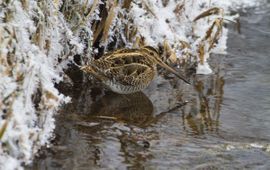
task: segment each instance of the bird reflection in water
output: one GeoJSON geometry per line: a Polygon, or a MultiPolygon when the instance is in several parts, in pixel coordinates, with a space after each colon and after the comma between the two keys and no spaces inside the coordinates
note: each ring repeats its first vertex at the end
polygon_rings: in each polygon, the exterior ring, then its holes
{"type": "MultiPolygon", "coordinates": [[[[135,162],[142,160],[151,159],[152,156],[147,149],[150,145],[151,140],[157,137],[157,133],[145,129],[158,121],[162,116],[166,114],[165,112],[158,115],[154,115],[154,108],[150,99],[142,92],[138,92],[131,94],[118,94],[111,92],[109,92],[104,95],[99,97],[93,96],[93,102],[88,109],[88,113],[81,114],[80,122],[84,122],[84,124],[78,123],[76,129],[81,134],[85,134],[90,142],[88,147],[92,147],[95,146],[95,150],[93,158],[95,166],[106,166],[103,163],[109,161],[103,159],[108,159],[117,164],[114,158],[120,155],[121,159],[124,158],[126,162],[135,162]],[[86,125],[92,122],[98,123],[99,124],[90,128],[86,125]],[[109,147],[117,145],[121,148],[113,147],[109,147]],[[102,155],[111,155],[109,158],[102,155]]],[[[136,167],[140,167],[140,165],[136,165],[136,167]]]]}
{"type": "Polygon", "coordinates": [[[95,102],[90,106],[90,111],[89,116],[93,119],[108,120],[112,120],[125,123],[129,125],[134,125],[140,127],[148,127],[151,123],[156,122],[159,117],[154,115],[154,110],[153,105],[151,101],[145,94],[141,92],[137,92],[132,94],[117,94],[113,92],[106,94],[101,98],[95,102]]]}
{"type": "Polygon", "coordinates": [[[223,101],[223,95],[224,79],[218,74],[207,78],[206,80],[205,77],[197,77],[194,84],[195,96],[190,102],[188,108],[187,106],[182,117],[183,119],[183,125],[186,130],[188,126],[194,135],[201,135],[207,133],[219,133],[219,121],[222,99],[223,101]]]}

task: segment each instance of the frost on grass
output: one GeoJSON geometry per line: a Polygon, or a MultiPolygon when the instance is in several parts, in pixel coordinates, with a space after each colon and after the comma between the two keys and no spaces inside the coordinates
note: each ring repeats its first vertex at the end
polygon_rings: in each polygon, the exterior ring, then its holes
{"type": "MultiPolygon", "coordinates": [[[[64,1],[58,0],[50,1],[42,0],[38,1],[32,0],[0,0],[0,169],[20,169],[22,164],[29,164],[40,147],[46,145],[53,136],[54,125],[54,115],[61,104],[68,102],[69,98],[62,94],[55,88],[55,84],[63,80],[64,71],[72,60],[74,55],[81,55],[82,63],[86,63],[92,60],[92,55],[101,54],[110,50],[123,47],[139,47],[145,45],[162,46],[167,55],[166,57],[172,62],[177,62],[189,65],[197,64],[197,74],[210,74],[211,70],[207,62],[210,53],[215,52],[224,53],[226,49],[227,30],[223,27],[227,14],[227,9],[233,6],[248,6],[257,5],[258,1],[252,0],[233,1],[205,0],[184,0],[180,1],[166,0],[144,0],[133,1],[129,0],[119,1],[85,0],[68,0],[64,1]]],[[[227,19],[233,20],[233,17],[227,19]]]]}
{"type": "MultiPolygon", "coordinates": [[[[58,9],[57,5],[48,1],[41,1],[37,3],[36,1],[8,1],[1,3],[0,17],[0,112],[0,137],[1,141],[0,146],[0,169],[13,169],[23,163],[28,163],[32,160],[34,155],[40,147],[48,143],[55,127],[53,115],[60,104],[68,101],[68,98],[59,93],[54,84],[62,80],[61,73],[65,67],[64,66],[58,67],[60,57],[63,61],[67,58],[63,58],[67,52],[77,54],[76,50],[70,51],[64,51],[70,48],[65,48],[63,44],[75,41],[72,33],[66,35],[69,31],[58,13],[58,9]]],[[[75,49],[76,47],[76,43],[73,43],[75,49]]]]}

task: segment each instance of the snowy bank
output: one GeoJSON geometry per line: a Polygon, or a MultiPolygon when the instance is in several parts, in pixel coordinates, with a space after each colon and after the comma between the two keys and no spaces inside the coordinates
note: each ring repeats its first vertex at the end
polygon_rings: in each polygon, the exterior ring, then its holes
{"type": "Polygon", "coordinates": [[[53,137],[53,131],[55,127],[54,116],[61,105],[70,101],[69,97],[63,95],[55,88],[55,84],[63,80],[64,71],[72,60],[74,55],[80,55],[83,63],[90,62],[93,54],[102,53],[116,48],[149,45],[156,46],[161,43],[167,51],[170,59],[189,60],[198,64],[197,74],[208,74],[212,72],[207,62],[210,53],[215,52],[222,53],[226,52],[226,45],[227,31],[222,24],[227,16],[229,8],[257,6],[262,1],[248,0],[237,1],[229,0],[224,1],[216,0],[185,0],[179,1],[161,0],[136,1],[127,0],[118,2],[110,1],[91,0],[87,1],[73,0],[62,1],[58,0],[51,1],[19,0],[4,1],[0,0],[0,169],[21,169],[23,164],[29,164],[42,145],[47,145],[53,137]],[[210,9],[214,11],[214,15],[203,16],[202,13],[210,9]],[[208,35],[209,30],[214,34],[208,35]]]}

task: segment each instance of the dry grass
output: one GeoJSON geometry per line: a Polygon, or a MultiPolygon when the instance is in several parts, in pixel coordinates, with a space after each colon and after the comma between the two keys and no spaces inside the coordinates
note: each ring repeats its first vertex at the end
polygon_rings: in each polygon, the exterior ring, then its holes
{"type": "Polygon", "coordinates": [[[126,0],[123,2],[123,6],[122,7],[126,9],[129,9],[131,5],[132,0],[126,0]]]}
{"type": "Polygon", "coordinates": [[[110,28],[112,24],[116,14],[115,11],[118,4],[119,3],[115,2],[114,3],[110,8],[108,12],[108,15],[105,22],[104,27],[105,28],[102,28],[102,27],[98,29],[103,29],[103,31],[102,35],[101,42],[107,42],[110,29],[110,28]]]}
{"type": "Polygon", "coordinates": [[[184,11],[184,3],[180,3],[178,4],[177,4],[173,12],[174,12],[177,17],[180,18],[178,17],[182,16],[182,12],[184,11]]]}
{"type": "Polygon", "coordinates": [[[146,2],[148,1],[142,1],[142,4],[145,10],[150,14],[156,18],[157,18],[157,17],[150,5],[146,2]]]}
{"type": "Polygon", "coordinates": [[[172,49],[168,41],[166,40],[164,40],[163,43],[163,45],[165,56],[166,57],[164,61],[166,61],[168,63],[173,64],[177,62],[177,56],[175,50],[172,49]]]}
{"type": "Polygon", "coordinates": [[[214,7],[215,8],[210,8],[210,9],[203,12],[199,15],[193,20],[195,22],[203,18],[205,18],[214,15],[219,15],[222,17],[217,17],[213,20],[211,25],[210,26],[207,30],[204,37],[201,40],[198,46],[198,50],[197,48],[199,59],[200,59],[199,63],[204,64],[205,56],[205,54],[210,52],[215,46],[222,35],[223,26],[224,22],[224,10],[220,8],[214,7]]]}
{"type": "Polygon", "coordinates": [[[5,121],[1,128],[0,129],[0,139],[1,141],[2,137],[4,134],[6,130],[8,124],[8,120],[5,120],[5,121]]]}
{"type": "Polygon", "coordinates": [[[16,91],[12,93],[4,98],[5,99],[0,100],[0,108],[1,108],[3,112],[2,117],[5,117],[5,119],[3,119],[4,123],[3,124],[1,128],[0,126],[0,142],[3,136],[6,131],[8,125],[10,121],[12,114],[12,106],[14,102],[16,97],[17,97],[16,91]]]}
{"type": "MultiPolygon", "coordinates": [[[[133,24],[133,18],[130,17],[128,12],[132,4],[132,0],[126,0],[122,2],[114,1],[101,1],[105,4],[101,4],[99,0],[94,0],[92,4],[88,6],[88,0],[82,5],[72,3],[72,1],[67,1],[62,5],[67,9],[63,12],[69,22],[73,23],[74,31],[80,32],[82,28],[88,25],[92,25],[89,29],[93,32],[92,36],[89,34],[88,52],[96,48],[115,49],[120,48],[128,44],[133,44],[132,47],[140,47],[146,45],[143,35],[138,30],[137,26],[133,24]],[[93,19],[96,10],[100,11],[98,15],[100,20],[93,19]],[[118,13],[119,9],[125,9],[128,13],[118,13]],[[117,22],[117,27],[113,25],[117,22]],[[79,20],[77,22],[73,20],[75,19],[79,20]],[[121,27],[123,28],[122,30],[118,29],[121,27]],[[86,23],[90,21],[92,23],[86,23]],[[84,12],[77,12],[82,11],[84,12]]],[[[222,35],[223,23],[223,9],[214,7],[203,12],[192,21],[196,22],[202,19],[215,15],[220,16],[208,24],[210,25],[203,38],[202,36],[198,48],[197,53],[201,63],[203,64],[206,53],[211,51],[215,46],[222,35]]],[[[190,52],[192,51],[190,42],[180,41],[177,43],[164,41],[163,45],[168,59],[175,64],[177,57],[175,50],[181,50],[183,55],[189,60],[192,58],[197,58],[190,52]]],[[[181,17],[185,11],[185,0],[177,4],[173,11],[177,17],[179,23],[181,17]]],[[[150,3],[146,1],[141,2],[142,7],[148,14],[154,18],[158,18],[157,17],[150,3]]],[[[163,0],[162,3],[165,8],[168,4],[168,0],[163,0]]]]}
{"type": "Polygon", "coordinates": [[[211,8],[203,12],[199,15],[193,20],[195,22],[200,19],[213,15],[217,15],[222,14],[223,16],[223,12],[224,10],[220,8],[214,7],[212,8],[211,8]]]}

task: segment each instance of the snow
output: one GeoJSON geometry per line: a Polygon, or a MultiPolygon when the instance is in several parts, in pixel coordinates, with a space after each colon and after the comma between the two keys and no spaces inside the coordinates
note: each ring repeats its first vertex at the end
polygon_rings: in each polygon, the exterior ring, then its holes
{"type": "Polygon", "coordinates": [[[200,62],[197,67],[196,74],[202,74],[207,75],[212,73],[213,72],[208,63],[206,61],[204,64],[200,64],[200,62]]]}
{"type": "MultiPolygon", "coordinates": [[[[58,92],[59,91],[53,85],[61,80],[60,73],[63,69],[56,69],[57,63],[57,57],[63,53],[63,46],[60,41],[65,38],[62,34],[62,26],[54,14],[49,16],[46,27],[41,23],[36,24],[32,17],[44,17],[42,11],[38,13],[32,12],[40,9],[35,1],[29,1],[29,10],[24,10],[20,1],[13,1],[12,3],[0,5],[6,5],[0,13],[12,13],[10,18],[6,18],[6,22],[0,22],[0,39],[2,40],[0,52],[0,107],[0,129],[2,130],[6,122],[8,123],[1,139],[0,148],[0,169],[21,169],[22,162],[27,164],[31,162],[35,154],[41,146],[48,144],[52,136],[55,127],[54,120],[54,116],[58,107],[63,103],[67,102],[69,99],[58,92]],[[37,91],[41,91],[39,109],[36,108],[33,98],[37,91]],[[36,42],[33,42],[35,36],[37,36],[36,42]],[[40,30],[39,34],[35,34],[37,30],[40,30]],[[50,46],[45,45],[49,42],[50,46]]],[[[48,2],[45,8],[53,14],[56,10],[52,3],[48,2]]],[[[0,20],[3,21],[5,15],[0,15],[3,16],[0,20]]]]}
{"type": "MultiPolygon", "coordinates": [[[[62,73],[67,67],[73,55],[80,54],[89,61],[91,56],[90,52],[93,38],[93,33],[91,29],[92,23],[96,20],[100,20],[100,12],[98,8],[94,9],[92,13],[83,24],[78,18],[67,20],[66,16],[58,9],[64,4],[68,7],[73,6],[76,12],[83,7],[89,8],[96,0],[91,0],[85,5],[85,1],[79,0],[74,1],[75,5],[69,1],[40,1],[39,3],[34,0],[26,1],[8,1],[4,2],[0,1],[0,45],[0,132],[7,121],[7,126],[0,140],[0,169],[12,170],[13,169],[23,169],[22,165],[31,163],[35,155],[41,146],[48,145],[53,135],[53,131],[55,127],[55,121],[54,117],[61,105],[70,101],[70,98],[62,94],[55,88],[55,84],[63,80],[62,73]],[[89,44],[85,44],[85,40],[80,35],[83,29],[88,35],[89,44]],[[39,101],[37,107],[33,97],[36,95],[39,101]],[[80,27],[77,30],[78,22],[80,27]]],[[[133,19],[133,26],[137,27],[138,31],[136,35],[144,37],[146,44],[155,46],[162,43],[166,40],[176,50],[178,58],[185,58],[185,53],[189,53],[197,58],[198,54],[198,45],[202,42],[209,25],[218,17],[223,17],[220,15],[212,16],[194,22],[193,19],[206,10],[214,6],[221,7],[224,9],[226,17],[229,9],[233,9],[257,6],[265,0],[243,0],[239,1],[231,0],[222,1],[218,0],[196,0],[168,1],[168,4],[164,7],[161,0],[151,0],[145,1],[140,0],[132,2],[129,13],[118,7],[115,8],[115,16],[122,15],[126,15],[133,19]],[[181,40],[187,42],[192,45],[190,49],[177,49],[181,40]],[[174,12],[176,7],[183,3],[182,10],[174,12]]],[[[203,61],[198,64],[197,74],[211,74],[212,70],[207,62],[211,53],[226,53],[227,30],[224,28],[218,44],[211,51],[206,53],[203,61]]],[[[114,40],[113,35],[118,34],[117,38],[121,37],[127,46],[131,46],[133,39],[127,39],[122,29],[129,21],[116,17],[109,28],[108,41],[101,44],[107,49],[108,44],[114,40]]],[[[99,0],[98,5],[103,4],[99,0]]],[[[99,49],[92,49],[96,51],[99,49]]]]}
{"type": "MultiPolygon", "coordinates": [[[[206,33],[209,28],[210,23],[214,21],[216,18],[221,17],[232,21],[239,16],[238,15],[232,16],[223,16],[222,14],[214,16],[207,17],[196,22],[193,22],[194,17],[195,18],[203,12],[212,7],[217,7],[225,10],[225,13],[229,13],[229,9],[236,9],[241,7],[244,8],[257,6],[265,1],[263,0],[258,1],[252,0],[246,0],[238,1],[230,0],[222,1],[218,0],[180,1],[169,1],[165,7],[162,6],[162,1],[149,0],[147,1],[136,1],[133,5],[131,11],[131,15],[134,17],[135,25],[137,25],[140,33],[145,39],[147,45],[157,46],[157,44],[161,44],[165,41],[172,43],[169,45],[176,46],[181,41],[185,41],[192,45],[191,54],[194,56],[198,56],[197,51],[198,46],[201,42],[206,33]],[[180,16],[174,12],[177,6],[184,4],[184,6],[180,12],[180,16]],[[146,6],[145,9],[140,6],[146,6]],[[151,12],[147,12],[149,8],[151,12]],[[193,38],[196,37],[201,37],[199,38],[193,38]]],[[[207,62],[211,52],[212,53],[226,54],[226,47],[228,29],[223,28],[222,35],[219,40],[218,45],[214,48],[208,54],[206,53],[203,63],[198,64],[197,71],[198,74],[211,74],[212,70],[207,62]]],[[[176,57],[181,58],[186,57],[179,55],[176,57]]]]}

